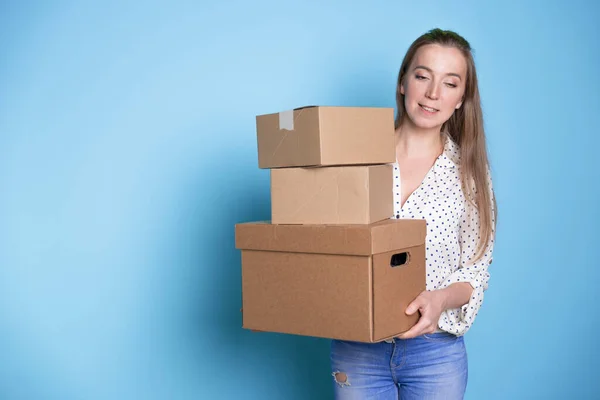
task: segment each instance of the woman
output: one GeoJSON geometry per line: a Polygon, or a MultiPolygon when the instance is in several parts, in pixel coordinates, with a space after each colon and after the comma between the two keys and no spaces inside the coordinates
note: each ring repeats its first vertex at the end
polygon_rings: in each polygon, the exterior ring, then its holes
{"type": "Polygon", "coordinates": [[[394,176],[395,218],[422,218],[427,220],[426,254],[427,260],[427,287],[406,309],[407,314],[421,313],[418,323],[398,337],[384,342],[372,344],[332,340],[331,361],[336,399],[462,399],[466,388],[468,372],[467,359],[463,336],[472,325],[481,305],[489,279],[488,266],[491,262],[495,232],[496,208],[488,162],[476,72],[470,46],[466,40],[454,32],[434,29],[421,36],[410,46],[400,68],[397,87],[396,150],[397,159],[394,176]]]}

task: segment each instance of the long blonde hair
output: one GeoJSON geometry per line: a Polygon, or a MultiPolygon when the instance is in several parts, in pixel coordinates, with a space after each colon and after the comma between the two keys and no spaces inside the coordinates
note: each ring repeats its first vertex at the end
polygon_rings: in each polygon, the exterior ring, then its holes
{"type": "Polygon", "coordinates": [[[465,196],[479,211],[480,239],[473,262],[481,258],[490,239],[497,220],[497,209],[495,197],[490,183],[489,166],[478,82],[475,65],[470,44],[461,36],[454,32],[440,29],[433,29],[416,39],[409,48],[400,67],[396,92],[397,113],[395,124],[398,129],[405,115],[404,97],[400,91],[400,87],[406,75],[407,70],[411,63],[418,49],[422,46],[432,44],[457,48],[464,55],[467,65],[467,72],[465,92],[462,106],[454,112],[450,119],[442,125],[441,132],[447,132],[459,148],[461,169],[460,179],[465,196]]]}

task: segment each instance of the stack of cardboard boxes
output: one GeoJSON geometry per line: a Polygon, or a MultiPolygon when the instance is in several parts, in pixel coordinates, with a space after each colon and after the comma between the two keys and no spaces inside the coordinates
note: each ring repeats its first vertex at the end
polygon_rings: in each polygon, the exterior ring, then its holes
{"type": "Polygon", "coordinates": [[[393,108],[322,107],[312,106],[256,117],[259,168],[271,169],[271,221],[236,224],[236,248],[241,250],[242,270],[243,327],[248,329],[338,339],[371,342],[385,340],[407,330],[417,322],[418,315],[406,316],[405,308],[425,287],[425,244],[426,224],[425,220],[393,219],[393,193],[395,150],[393,108]]]}

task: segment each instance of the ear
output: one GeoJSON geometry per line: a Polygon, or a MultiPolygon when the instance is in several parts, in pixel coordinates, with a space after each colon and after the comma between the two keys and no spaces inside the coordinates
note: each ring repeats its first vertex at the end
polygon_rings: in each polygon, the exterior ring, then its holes
{"type": "Polygon", "coordinates": [[[461,101],[456,105],[455,109],[457,109],[458,110],[462,105],[464,101],[464,95],[461,99],[461,101]]]}
{"type": "Polygon", "coordinates": [[[400,85],[400,93],[403,95],[405,95],[404,83],[402,82],[400,85]]]}

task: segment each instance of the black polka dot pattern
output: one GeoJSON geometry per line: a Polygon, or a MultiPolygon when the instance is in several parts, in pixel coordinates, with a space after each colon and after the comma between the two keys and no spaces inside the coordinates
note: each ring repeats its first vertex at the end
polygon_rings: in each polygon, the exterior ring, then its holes
{"type": "MultiPolygon", "coordinates": [[[[484,292],[487,288],[490,277],[488,266],[492,261],[494,238],[488,243],[484,256],[475,263],[472,262],[479,239],[479,218],[477,210],[466,199],[461,187],[460,176],[460,158],[457,146],[447,134],[443,153],[437,159],[418,188],[412,193],[401,208],[401,184],[399,164],[394,163],[394,214],[391,218],[425,219],[427,223],[426,250],[426,290],[441,289],[458,282],[469,282],[474,288],[471,300],[460,308],[445,310],[438,321],[439,330],[446,331],[460,336],[466,333],[472,325],[483,302],[484,292]]],[[[488,176],[491,186],[491,176],[488,170],[488,176]]]]}

